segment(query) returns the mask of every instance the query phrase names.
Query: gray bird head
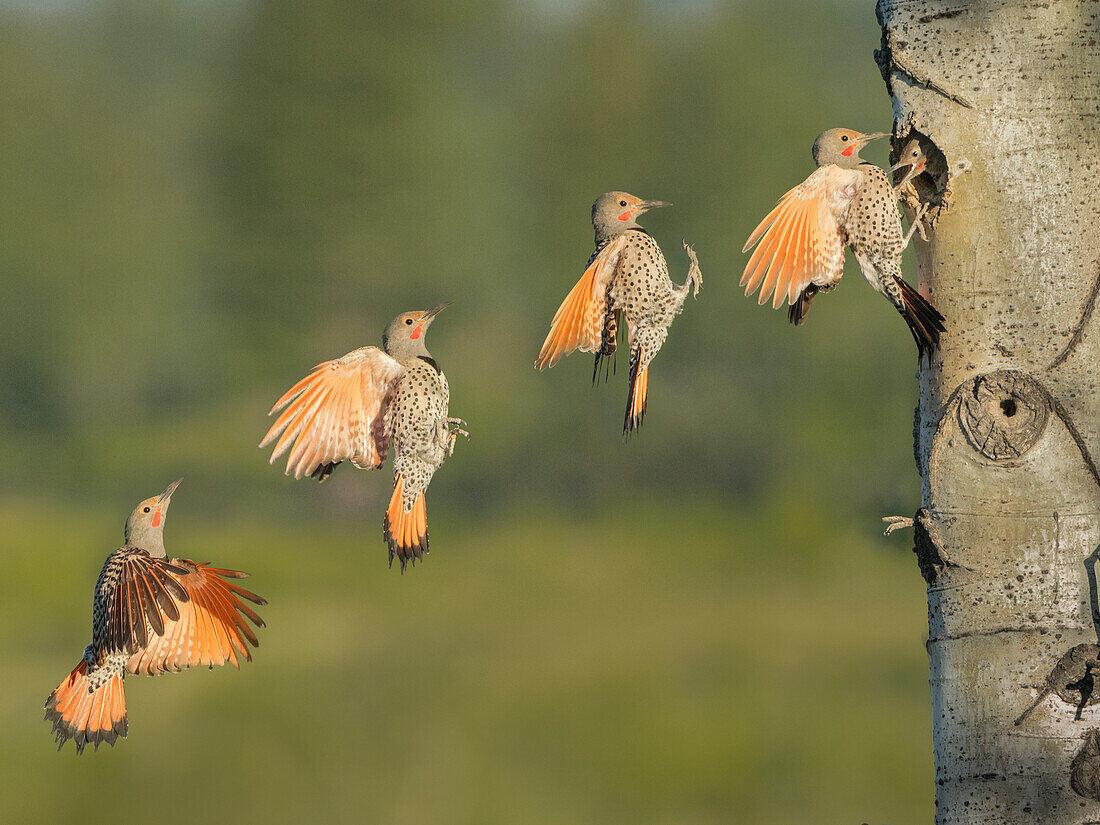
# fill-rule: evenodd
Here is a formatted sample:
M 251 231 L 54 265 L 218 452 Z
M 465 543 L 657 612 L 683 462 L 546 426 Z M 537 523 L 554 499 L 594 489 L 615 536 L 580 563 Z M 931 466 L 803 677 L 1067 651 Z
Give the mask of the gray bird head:
M 153 556 L 162 558 L 166 556 L 163 540 L 164 525 L 172 494 L 181 482 L 182 478 L 172 483 L 159 495 L 142 501 L 131 513 L 125 526 L 124 541 L 126 545 L 143 549 Z
M 884 137 L 889 137 L 889 133 L 862 133 L 849 129 L 836 128 L 826 131 L 819 135 L 815 141 L 812 150 L 813 157 L 818 167 L 833 164 L 846 168 L 854 168 L 865 162 L 859 156 L 860 151 L 864 145 L 872 140 Z
M 895 188 L 901 186 L 925 170 L 927 163 L 927 157 L 921 147 L 918 139 L 914 138 L 908 142 L 900 154 L 898 161 L 890 170 L 894 174 L 893 181 Z
M 652 208 L 672 205 L 662 201 L 651 201 L 643 200 L 625 192 L 615 191 L 602 194 L 592 206 L 592 220 L 597 244 L 608 239 L 615 237 L 630 229 L 639 229 L 636 219 L 642 214 Z
M 452 302 L 444 302 L 426 311 L 414 311 L 401 314 L 390 323 L 383 334 L 383 349 L 392 357 L 400 363 L 406 363 L 421 356 L 431 357 L 425 345 L 426 331 L 438 313 L 448 306 Z

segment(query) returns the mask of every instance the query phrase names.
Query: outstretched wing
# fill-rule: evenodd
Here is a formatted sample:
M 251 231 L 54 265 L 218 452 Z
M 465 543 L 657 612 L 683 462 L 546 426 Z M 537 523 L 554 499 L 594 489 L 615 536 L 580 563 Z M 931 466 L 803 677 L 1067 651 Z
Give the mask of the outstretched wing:
M 584 352 L 596 352 L 600 350 L 603 339 L 606 312 L 608 311 L 607 290 L 614 276 L 626 239 L 625 234 L 609 241 L 593 256 L 580 280 L 574 287 L 556 312 L 548 335 L 535 362 L 536 369 L 554 366 L 560 358 L 578 349 Z
M 214 568 L 185 559 L 173 559 L 171 575 L 187 598 L 177 604 L 177 618 L 165 622 L 162 633 L 150 639 L 144 649 L 135 651 L 126 664 L 127 673 L 144 675 L 155 675 L 201 665 L 213 667 L 228 662 L 239 668 L 239 655 L 251 662 L 249 646 L 258 647 L 258 638 L 243 617 L 247 617 L 256 627 L 265 627 L 264 622 L 242 599 L 261 605 L 266 604 L 266 600 L 224 579 L 244 578 L 247 574 L 236 571 Z
M 785 194 L 778 204 L 756 228 L 742 250 L 746 252 L 759 242 L 744 271 L 740 282 L 750 296 L 760 287 L 759 303 L 763 304 L 771 297 L 773 308 L 780 307 L 785 299 L 792 304 L 809 285 L 832 286 L 843 275 L 845 238 L 841 221 L 857 191 L 861 173 L 829 165 L 818 169 L 801 184 Z
M 163 633 L 165 624 L 179 617 L 179 605 L 187 602 L 188 595 L 175 577 L 184 571 L 163 559 L 153 558 L 146 551 L 125 546 L 108 558 L 96 589 L 96 602 L 93 614 L 93 638 L 101 653 L 132 653 L 145 647 L 151 637 Z M 111 588 L 109 570 L 118 565 L 117 584 Z
M 269 415 L 286 407 L 259 444 L 262 449 L 278 438 L 270 459 L 271 464 L 290 448 L 285 473 L 298 478 L 313 474 L 322 480 L 341 461 L 350 460 L 359 468 L 377 468 L 381 466 L 388 450 L 388 436 L 385 425 L 385 411 L 405 370 L 397 361 L 376 347 L 364 347 L 337 359 L 320 364 L 276 402 Z

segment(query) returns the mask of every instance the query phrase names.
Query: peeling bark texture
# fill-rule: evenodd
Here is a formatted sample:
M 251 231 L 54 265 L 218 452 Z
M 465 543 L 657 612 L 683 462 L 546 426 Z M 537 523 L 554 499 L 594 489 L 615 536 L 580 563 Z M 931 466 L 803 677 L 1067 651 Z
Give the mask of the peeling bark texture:
M 921 289 L 947 318 L 941 349 L 921 372 L 915 448 L 923 485 L 917 552 L 928 585 L 930 682 L 932 694 L 937 823 L 1100 823 L 1100 739 L 1100 707 L 1092 678 L 1099 673 L 1095 562 L 1100 552 L 1100 318 L 1096 311 L 1100 279 L 1100 3 L 1062 0 L 878 0 L 884 40 L 876 56 L 893 103 L 896 148 L 917 136 L 929 157 L 929 169 L 914 182 L 919 199 L 931 204 L 929 242 L 914 238 Z M 948 178 L 968 160 L 973 171 L 948 185 Z

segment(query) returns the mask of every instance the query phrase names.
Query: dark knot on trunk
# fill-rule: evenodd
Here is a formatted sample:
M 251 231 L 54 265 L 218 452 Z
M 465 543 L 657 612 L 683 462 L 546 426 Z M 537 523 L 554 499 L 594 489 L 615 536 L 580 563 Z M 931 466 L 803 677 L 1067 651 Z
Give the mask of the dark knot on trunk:
M 973 378 L 961 387 L 958 414 L 960 425 L 972 447 L 986 457 L 996 461 L 1016 459 L 1026 453 L 1039 439 L 1046 428 L 1051 406 L 1048 395 L 1041 385 L 1026 373 L 1018 370 L 1000 370 Z
M 1076 794 L 1085 798 L 1100 801 L 1100 731 L 1092 727 L 1084 734 L 1084 744 L 1071 762 L 1070 781 L 1071 787 Z

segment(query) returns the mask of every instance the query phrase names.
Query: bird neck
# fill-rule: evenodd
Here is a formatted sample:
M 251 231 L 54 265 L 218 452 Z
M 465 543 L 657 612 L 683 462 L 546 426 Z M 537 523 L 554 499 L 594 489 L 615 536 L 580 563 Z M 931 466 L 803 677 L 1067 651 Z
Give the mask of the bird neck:
M 386 352 L 400 364 L 406 367 L 414 364 L 419 359 L 426 359 L 433 364 L 434 362 L 422 339 L 415 342 L 407 339 L 396 344 L 386 346 Z
M 131 535 L 127 537 L 126 543 L 131 546 L 145 551 L 153 558 L 167 558 L 163 540 L 163 529 L 149 529 L 147 530 L 137 530 Z
M 597 249 L 632 230 L 639 231 L 646 233 L 644 229 L 631 221 L 631 224 L 624 226 L 617 226 L 610 230 L 599 227 L 595 227 L 595 244 Z

